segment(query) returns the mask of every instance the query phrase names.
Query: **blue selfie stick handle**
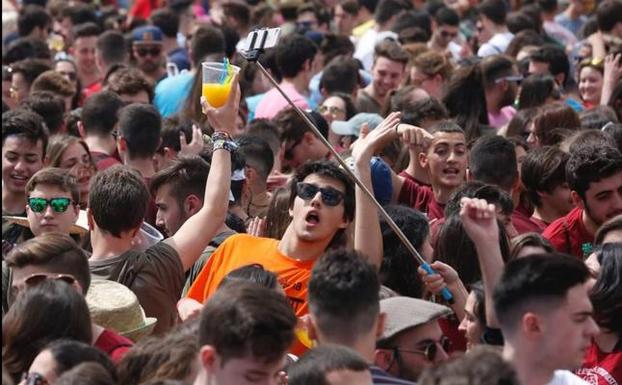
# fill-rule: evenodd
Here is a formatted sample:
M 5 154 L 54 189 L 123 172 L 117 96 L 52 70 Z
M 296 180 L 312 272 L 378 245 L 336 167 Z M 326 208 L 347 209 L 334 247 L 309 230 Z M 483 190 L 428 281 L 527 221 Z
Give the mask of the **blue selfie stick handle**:
M 445 287 L 441 291 L 441 295 L 445 301 L 446 301 L 450 304 L 454 304 L 454 298 L 452 294 L 449 289 Z M 437 274 L 428 263 L 424 263 L 420 266 L 429 274 Z

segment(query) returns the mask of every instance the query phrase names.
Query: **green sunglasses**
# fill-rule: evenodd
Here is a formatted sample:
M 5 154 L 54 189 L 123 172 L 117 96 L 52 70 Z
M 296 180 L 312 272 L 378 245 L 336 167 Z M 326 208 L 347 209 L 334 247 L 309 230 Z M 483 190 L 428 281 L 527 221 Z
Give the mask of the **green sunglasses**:
M 55 213 L 61 213 L 65 212 L 70 205 L 74 203 L 70 198 L 62 197 L 54 198 L 50 199 L 30 197 L 28 200 L 28 205 L 32 211 L 36 213 L 40 213 L 44 211 L 49 204 L 52 208 Z

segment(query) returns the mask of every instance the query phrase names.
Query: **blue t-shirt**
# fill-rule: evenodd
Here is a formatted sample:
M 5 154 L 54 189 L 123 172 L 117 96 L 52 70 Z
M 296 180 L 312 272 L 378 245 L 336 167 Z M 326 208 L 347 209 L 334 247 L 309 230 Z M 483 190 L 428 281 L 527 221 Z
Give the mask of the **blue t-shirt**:
M 194 77 L 194 73 L 186 72 L 175 76 L 166 78 L 159 82 L 155 89 L 155 95 L 153 103 L 164 118 L 175 114 L 180 111 L 187 98 L 189 97 Z

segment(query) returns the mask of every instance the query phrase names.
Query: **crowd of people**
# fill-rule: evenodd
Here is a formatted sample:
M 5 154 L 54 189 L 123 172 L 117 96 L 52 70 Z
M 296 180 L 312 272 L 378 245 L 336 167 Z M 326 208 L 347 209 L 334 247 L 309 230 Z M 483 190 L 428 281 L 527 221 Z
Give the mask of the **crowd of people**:
M 2 384 L 47 385 L 231 385 L 246 384 L 335 385 L 407 384 L 436 385 L 622 385 L 622 0 L 166 0 L 2 0 Z M 236 66 L 223 106 L 211 105 L 203 85 L 202 64 L 207 61 Z M 247 56 L 250 31 L 279 27 L 277 46 L 262 50 L 258 59 L 266 73 Z M 394 230 L 395 224 L 433 270 L 424 269 Z M 380 215 L 365 186 L 389 217 Z

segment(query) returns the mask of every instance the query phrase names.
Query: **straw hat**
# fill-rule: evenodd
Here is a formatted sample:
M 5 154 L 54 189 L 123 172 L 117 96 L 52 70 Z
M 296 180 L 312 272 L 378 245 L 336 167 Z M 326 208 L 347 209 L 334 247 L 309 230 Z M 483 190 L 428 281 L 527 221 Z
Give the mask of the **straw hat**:
M 85 210 L 80 210 L 78 217 L 75 223 L 70 227 L 69 232 L 71 234 L 76 234 L 83 235 L 89 232 L 88 225 L 87 215 Z M 15 216 L 2 216 L 3 220 L 6 220 L 11 223 L 14 223 L 27 228 L 31 228 L 27 217 Z
M 90 311 L 92 322 L 102 327 L 112 329 L 122 335 L 135 341 L 137 341 L 150 334 L 155 326 L 157 319 L 152 317 L 146 317 L 143 309 L 140 305 L 136 296 L 129 288 L 117 282 L 108 280 L 98 279 L 94 279 L 91 283 L 91 285 L 86 296 L 86 300 Z

